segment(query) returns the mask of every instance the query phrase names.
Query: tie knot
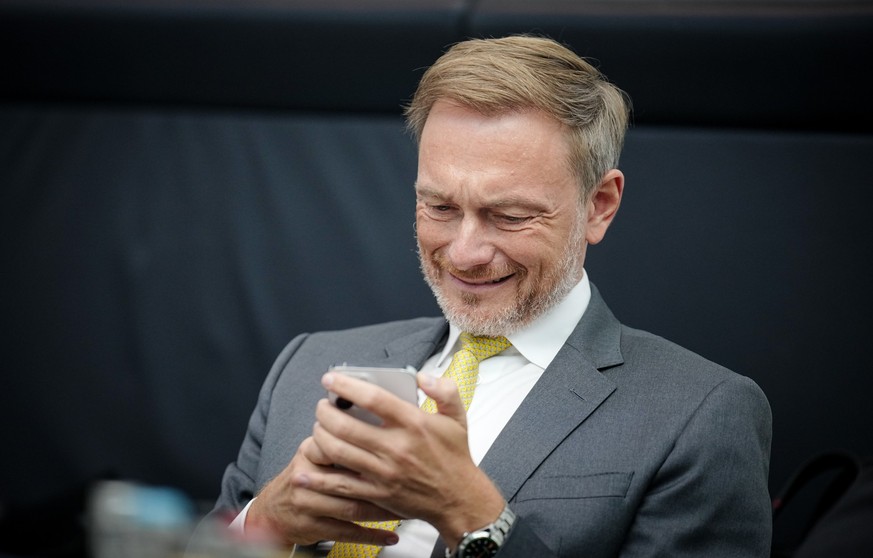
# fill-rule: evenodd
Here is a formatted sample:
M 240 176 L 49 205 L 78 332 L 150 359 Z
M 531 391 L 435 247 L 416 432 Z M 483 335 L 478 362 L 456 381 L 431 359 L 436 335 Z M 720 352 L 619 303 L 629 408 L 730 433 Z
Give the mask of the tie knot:
M 478 362 L 495 355 L 512 345 L 505 337 L 477 337 L 463 331 L 460 336 L 462 346 L 460 350 L 465 350 L 472 354 L 476 360 Z

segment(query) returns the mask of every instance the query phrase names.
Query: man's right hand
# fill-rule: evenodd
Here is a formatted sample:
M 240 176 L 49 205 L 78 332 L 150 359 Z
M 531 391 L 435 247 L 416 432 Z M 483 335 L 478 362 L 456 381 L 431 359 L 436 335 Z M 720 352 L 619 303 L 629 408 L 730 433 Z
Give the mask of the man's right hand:
M 287 545 L 308 545 L 327 540 L 344 541 L 385 546 L 396 544 L 397 536 L 394 532 L 362 527 L 353 522 L 361 521 L 398 519 L 395 515 L 368 502 L 327 495 L 309 490 L 307 472 L 318 471 L 323 473 L 355 475 L 354 473 L 335 469 L 325 458 L 311 438 L 307 438 L 301 444 L 288 466 L 276 477 L 262 489 L 250 507 L 246 519 L 246 529 L 267 531 Z

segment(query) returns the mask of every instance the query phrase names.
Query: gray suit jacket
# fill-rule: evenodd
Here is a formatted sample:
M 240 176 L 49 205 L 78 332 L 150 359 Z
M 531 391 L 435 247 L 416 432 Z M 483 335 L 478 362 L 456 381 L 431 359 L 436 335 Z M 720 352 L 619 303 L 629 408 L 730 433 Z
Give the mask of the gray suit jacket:
M 769 555 L 771 520 L 767 479 L 772 418 L 766 398 L 755 383 L 659 337 L 620 325 L 595 289 L 589 307 L 574 332 L 491 447 L 480 465 L 500 488 L 519 518 L 500 557 L 634 557 L 647 556 L 764 557 Z M 443 318 L 421 318 L 342 331 L 300 335 L 283 350 L 263 386 L 238 457 L 226 470 L 216 510 L 238 510 L 287 465 L 300 442 L 311 433 L 316 402 L 326 395 L 318 380 L 331 364 L 420 366 L 443 342 L 448 330 Z

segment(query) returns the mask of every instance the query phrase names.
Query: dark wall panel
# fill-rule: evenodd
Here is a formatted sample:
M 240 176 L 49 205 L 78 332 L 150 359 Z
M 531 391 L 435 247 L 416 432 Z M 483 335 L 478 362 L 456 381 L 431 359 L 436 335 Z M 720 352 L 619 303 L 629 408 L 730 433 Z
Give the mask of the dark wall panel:
M 413 234 L 415 150 L 398 117 L 201 113 L 9 106 L 0 109 L 0 171 L 4 267 L 3 417 L 26 417 L 4 434 L 4 446 L 33 448 L 5 465 L 3 499 L 14 502 L 48 496 L 62 486 L 110 475 L 180 485 L 197 497 L 212 498 L 224 466 L 235 455 L 260 383 L 281 347 L 296 333 L 438 312 L 418 273 Z
M 537 0 L 482 0 L 470 18 L 471 36 L 498 36 L 509 33 L 545 34 L 569 44 L 581 55 L 592 58 L 612 81 L 632 95 L 637 123 L 671 125 L 870 131 L 873 127 L 873 106 L 869 101 L 868 88 L 858 86 L 858 76 L 865 74 L 873 54 L 873 3 L 861 1 L 741 1 Z
M 458 33 L 465 3 L 452 0 L 223 0 L 214 2 L 193 0 L 3 0 L 0 4 L 0 64 L 5 74 L 0 86 L 0 98 L 28 100 L 180 104 L 199 106 L 270 107 L 319 110 L 399 112 L 399 105 L 412 94 L 423 69 L 439 56 L 445 46 L 462 38 Z

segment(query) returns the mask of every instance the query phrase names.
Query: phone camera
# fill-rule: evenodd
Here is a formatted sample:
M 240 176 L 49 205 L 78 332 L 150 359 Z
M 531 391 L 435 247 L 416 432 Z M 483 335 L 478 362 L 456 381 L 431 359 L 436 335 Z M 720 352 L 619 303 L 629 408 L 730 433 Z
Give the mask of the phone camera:
M 350 408 L 354 405 L 352 401 L 339 397 L 338 396 L 335 403 L 338 408 L 342 410 L 346 410 Z

